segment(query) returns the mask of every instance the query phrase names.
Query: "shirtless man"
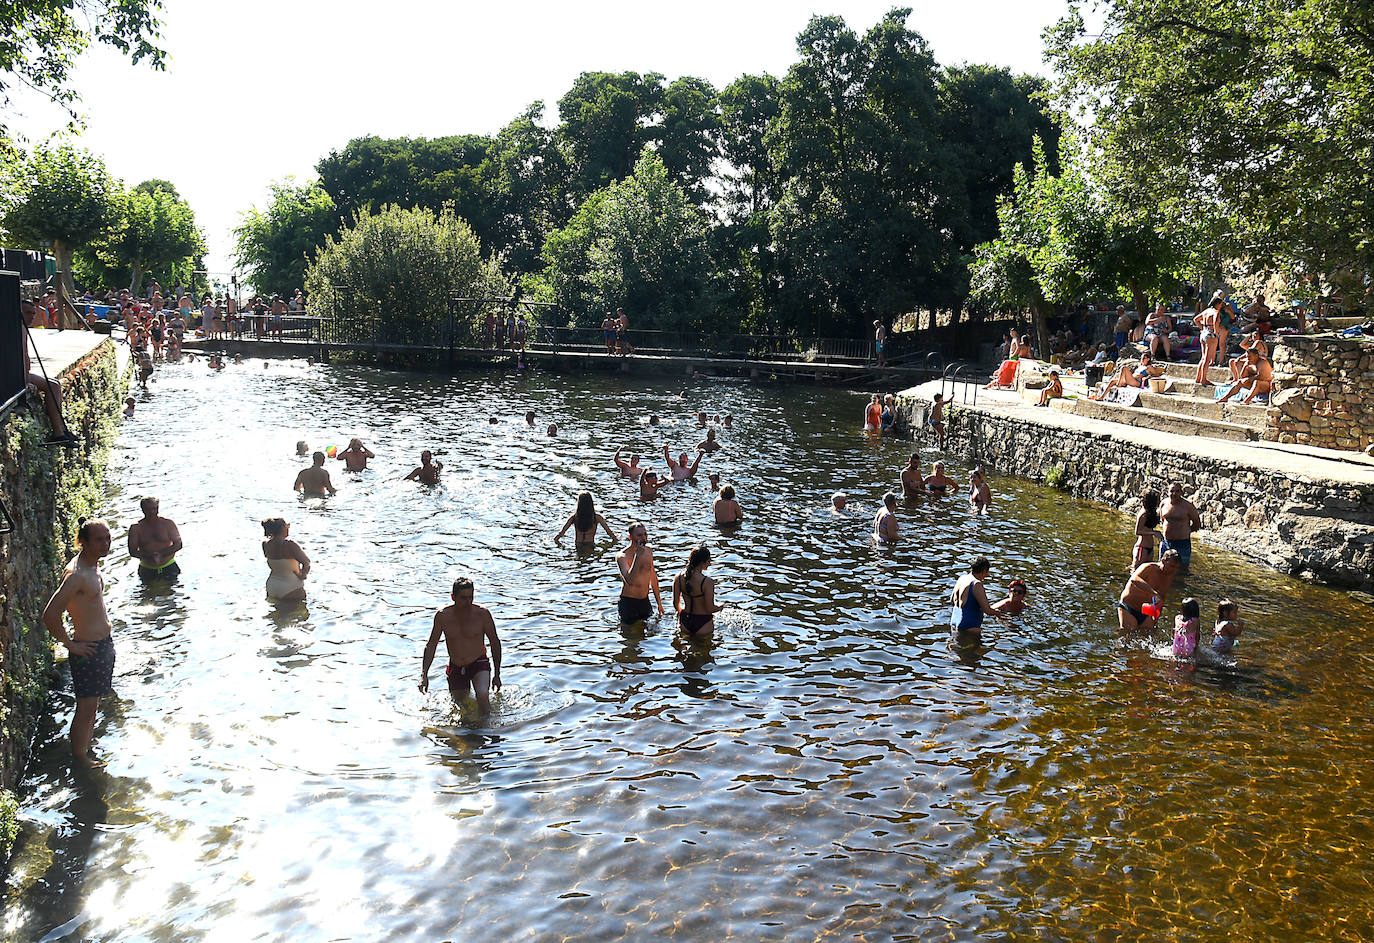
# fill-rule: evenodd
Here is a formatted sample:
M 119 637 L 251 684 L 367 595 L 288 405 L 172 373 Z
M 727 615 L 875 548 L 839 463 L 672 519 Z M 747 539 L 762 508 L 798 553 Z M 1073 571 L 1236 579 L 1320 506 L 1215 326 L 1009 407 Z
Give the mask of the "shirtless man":
M 346 470 L 353 472 L 358 472 L 366 469 L 368 460 L 377 456 L 364 446 L 360 438 L 355 437 L 351 439 L 347 448 L 336 455 L 336 459 L 344 461 Z
M 874 521 L 874 540 L 879 543 L 888 543 L 896 540 L 898 533 L 897 521 L 895 513 L 896 507 L 896 495 L 892 492 L 887 492 L 883 498 L 883 507 L 878 511 Z
M 903 497 L 911 497 L 925 493 L 925 486 L 921 471 L 919 453 L 913 452 L 910 457 L 908 465 L 902 469 L 900 476 Z
M 632 454 L 628 462 L 620 458 L 621 450 L 618 448 L 613 458 L 615 464 L 623 477 L 634 479 L 638 478 L 643 474 L 644 470 L 639 464 L 639 456 L 636 454 Z
M 312 456 L 313 465 L 309 468 L 303 469 L 299 472 L 293 485 L 293 490 L 299 491 L 308 496 L 336 495 L 336 490 L 332 485 L 328 471 L 324 467 L 326 457 L 324 452 L 315 451 Z
M 1272 364 L 1260 356 L 1260 352 L 1254 345 L 1245 350 L 1244 360 L 1238 369 L 1239 377 L 1225 394 L 1220 398 L 1219 402 L 1226 402 L 1243 389 L 1248 390 L 1248 394 L 1242 402 L 1249 405 L 1257 396 L 1268 394 L 1272 387 Z
M 670 482 L 659 479 L 656 472 L 648 470 L 639 478 L 640 494 L 640 499 L 655 499 L 659 491 Z
M 1120 629 L 1124 633 L 1142 633 L 1151 631 L 1158 622 L 1158 616 L 1145 615 L 1142 608 L 1151 604 L 1162 604 L 1173 581 L 1182 566 L 1179 553 L 1175 550 L 1164 550 L 1159 562 L 1146 562 L 1135 568 L 1122 592 L 1117 605 Z
M 715 428 L 708 428 L 706 434 L 706 439 L 696 445 L 696 449 L 701 453 L 714 452 L 722 448 L 721 443 L 717 441 Z
M 647 542 L 647 532 L 644 524 L 636 522 L 628 529 L 629 545 L 617 554 L 616 561 L 620 576 L 624 584 L 618 602 L 618 612 L 622 623 L 630 624 L 648 619 L 653 614 L 648 592 L 653 591 L 660 618 L 664 611 L 652 554 Z
M 139 506 L 145 516 L 130 527 L 128 535 L 128 549 L 131 556 L 139 561 L 138 575 L 145 583 L 155 579 L 174 580 L 181 571 L 173 558 L 181 550 L 183 545 L 176 524 L 169 519 L 159 516 L 159 499 L 153 495 L 142 499 Z
M 99 562 L 111 549 L 111 532 L 102 520 L 89 520 L 81 523 L 77 536 L 80 552 L 66 567 L 60 584 L 42 612 L 43 624 L 56 641 L 68 650 L 76 707 L 70 730 L 70 740 L 74 763 L 87 767 L 104 765 L 89 754 L 99 697 L 111 693 L 115 655 L 110 621 L 103 597 L 104 584 L 99 569 Z M 72 632 L 69 638 L 63 623 L 64 612 L 71 617 Z
M 1167 499 L 1160 511 L 1163 526 L 1164 538 L 1160 545 L 1161 551 L 1173 550 L 1177 552 L 1181 566 L 1185 571 L 1189 568 L 1191 560 L 1191 535 L 1201 528 L 1200 516 L 1195 506 L 1184 498 L 1182 486 L 1176 482 L 1170 485 Z
M 473 604 L 474 584 L 469 578 L 458 578 L 453 583 L 451 593 L 453 604 L 438 611 L 434 617 L 432 631 L 423 653 L 420 691 L 428 693 L 428 675 L 440 638 L 444 639 L 448 655 L 446 674 L 450 695 L 457 701 L 465 700 L 470 683 L 482 715 L 490 713 L 489 690 L 499 690 L 502 686 L 500 671 L 502 650 L 490 610 Z M 489 661 L 484 641 L 490 641 L 491 657 Z
M 441 470 L 443 466 L 442 462 L 434 461 L 431 450 L 423 450 L 420 459 L 422 464 L 408 474 L 404 480 L 415 480 L 426 485 L 434 485 L 438 484 Z
M 675 461 L 671 456 L 669 449 L 666 442 L 663 447 L 665 460 L 668 467 L 670 480 L 679 481 L 694 477 L 704 453 L 699 451 L 695 461 L 688 467 L 688 458 L 687 453 L 681 453 L 679 459 Z

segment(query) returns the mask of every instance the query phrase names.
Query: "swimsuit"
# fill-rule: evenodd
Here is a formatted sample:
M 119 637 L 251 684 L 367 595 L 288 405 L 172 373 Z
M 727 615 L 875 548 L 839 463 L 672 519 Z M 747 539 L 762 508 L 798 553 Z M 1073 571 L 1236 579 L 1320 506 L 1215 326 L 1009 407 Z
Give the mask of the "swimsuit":
M 490 660 L 484 655 L 465 665 L 459 666 L 449 663 L 446 667 L 446 677 L 450 688 L 465 688 L 469 682 L 474 681 L 476 675 L 483 673 L 491 674 Z
M 1211 646 L 1214 652 L 1221 654 L 1229 654 L 1233 651 L 1235 640 L 1233 636 L 1226 635 L 1218 633 L 1214 635 L 1213 641 Z
M 958 631 L 968 631 L 980 629 L 984 619 L 984 614 L 980 604 L 972 592 L 972 588 L 975 584 L 971 582 L 967 588 L 968 595 L 962 605 L 953 605 L 951 609 L 950 621 L 953 628 Z
M 1173 653 L 1176 658 L 1185 659 L 1193 657 L 1197 649 L 1198 637 L 1198 620 L 1189 618 L 1185 620 L 1183 615 L 1176 616 L 1173 640 Z
M 153 567 L 140 562 L 138 566 L 138 575 L 145 582 L 158 579 L 170 581 L 175 579 L 179 576 L 181 571 L 174 558 L 159 566 Z
M 1118 601 L 1117 606 L 1118 609 L 1127 613 L 1135 619 L 1138 626 L 1142 625 L 1147 617 L 1141 612 L 1132 608 L 1123 602 Z
M 103 696 L 112 692 L 112 680 L 115 661 L 115 649 L 111 636 L 106 637 L 94 643 L 95 649 L 91 655 L 84 656 L 72 655 L 69 660 L 74 693 L 78 699 Z
M 618 600 L 618 612 L 622 623 L 628 624 L 647 620 L 651 617 L 653 611 L 648 598 L 635 598 L 621 595 Z
M 1179 554 L 1181 565 L 1186 568 L 1190 565 L 1191 557 L 1191 538 L 1172 540 L 1166 538 L 1160 543 L 1161 557 L 1164 551 L 1173 550 Z
M 266 593 L 270 598 L 278 599 L 304 589 L 304 583 L 299 574 L 299 565 L 297 561 L 291 558 L 268 559 L 269 565 L 272 571 L 266 582 Z
M 704 577 L 703 581 L 703 588 L 696 593 L 692 592 L 689 579 L 684 578 L 682 588 L 687 600 L 686 606 L 677 613 L 679 626 L 690 635 L 695 635 L 713 619 L 712 613 L 698 614 L 687 611 L 690 606 L 690 601 L 695 598 L 704 598 Z

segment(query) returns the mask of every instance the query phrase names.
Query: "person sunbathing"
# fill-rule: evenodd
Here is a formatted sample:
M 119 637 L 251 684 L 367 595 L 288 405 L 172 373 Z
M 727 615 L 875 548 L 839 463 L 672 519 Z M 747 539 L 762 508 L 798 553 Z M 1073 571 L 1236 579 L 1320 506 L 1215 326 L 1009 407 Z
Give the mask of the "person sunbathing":
M 1241 376 L 1218 401 L 1224 403 L 1241 390 L 1245 390 L 1249 393 L 1242 402 L 1249 405 L 1260 395 L 1266 396 L 1271 392 L 1273 368 L 1270 362 L 1260 358 L 1256 348 L 1252 346 L 1246 350 L 1246 362 L 1241 368 Z

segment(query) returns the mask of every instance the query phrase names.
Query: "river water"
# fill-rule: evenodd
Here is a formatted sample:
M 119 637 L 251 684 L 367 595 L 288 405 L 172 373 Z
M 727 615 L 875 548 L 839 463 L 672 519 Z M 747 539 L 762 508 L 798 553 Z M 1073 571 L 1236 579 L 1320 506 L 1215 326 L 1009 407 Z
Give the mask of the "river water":
M 20 838 L 6 884 L 2 929 L 11 940 L 509 940 L 850 940 L 1006 938 L 1351 939 L 1374 934 L 1369 798 L 1374 779 L 1374 661 L 1367 645 L 1372 609 L 1355 598 L 1268 572 L 1205 546 L 1178 587 L 1210 604 L 1230 592 L 1250 622 L 1231 668 L 1191 668 L 1117 642 L 1113 606 L 1132 547 L 1127 517 L 997 473 L 992 516 L 973 518 L 961 495 L 900 506 L 903 539 L 891 549 L 871 545 L 871 518 L 912 444 L 860 434 L 862 397 L 829 389 L 492 373 L 445 377 L 253 361 L 211 376 L 201 364 L 163 368 L 120 435 L 106 512 L 118 536 L 138 517 L 137 497 L 154 492 L 183 533 L 182 580 L 173 590 L 142 588 L 120 539 L 105 565 L 119 655 L 115 698 L 105 699 L 96 734 L 108 771 L 74 776 L 66 754 L 70 696 L 58 692 L 29 777 Z M 550 540 L 586 488 L 619 535 L 634 518 L 646 522 L 666 588 L 696 541 L 711 544 L 722 612 L 709 647 L 683 644 L 668 621 L 619 627 L 613 544 L 582 552 Z M 487 721 L 452 706 L 436 665 L 429 697 L 415 687 L 430 620 L 457 574 L 471 574 L 505 644 L 504 686 Z M 749 520 L 733 535 L 713 527 L 704 475 L 644 505 L 608 460 L 617 444 L 648 454 L 697 442 L 689 410 L 734 413 L 724 451 L 702 462 L 736 486 Z M 993 559 L 992 587 L 1024 575 L 1033 608 L 974 649 L 951 648 L 944 598 L 958 573 L 979 552 Z M 305 605 L 276 607 L 264 598 L 259 519 L 282 514 L 314 562 Z M 337 498 L 294 499 L 295 441 L 341 446 L 359 434 L 380 456 L 364 474 L 336 472 Z M 400 481 L 423 447 L 447 448 L 443 483 L 434 489 Z M 827 511 L 835 489 L 853 496 L 849 517 Z

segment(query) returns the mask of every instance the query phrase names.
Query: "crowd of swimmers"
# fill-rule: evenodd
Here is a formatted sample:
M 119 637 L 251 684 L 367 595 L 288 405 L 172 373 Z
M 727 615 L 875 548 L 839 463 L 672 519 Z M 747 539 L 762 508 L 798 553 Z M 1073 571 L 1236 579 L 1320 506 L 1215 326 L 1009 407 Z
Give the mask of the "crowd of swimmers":
M 99 563 L 111 548 L 111 531 L 102 520 L 81 520 L 77 535 L 80 552 L 66 567 L 60 584 L 42 614 L 44 626 L 69 652 L 76 707 L 71 726 L 71 749 L 78 765 L 99 765 L 90 748 L 98 699 L 112 691 L 115 654 Z M 1150 637 L 1163 617 L 1164 605 L 1176 574 L 1190 565 L 1192 536 L 1201 526 L 1199 513 L 1174 482 L 1164 503 L 1154 490 L 1142 494 L 1129 577 L 1116 605 L 1123 637 Z M 423 653 L 419 689 L 427 692 L 429 671 L 441 639 L 447 650 L 446 680 L 454 700 L 461 702 L 471 690 L 482 714 L 490 710 L 490 691 L 501 689 L 501 645 L 490 611 L 475 603 L 473 581 L 460 577 L 451 587 L 451 604 L 437 612 Z M 622 623 L 631 624 L 666 613 L 646 524 L 636 520 L 625 531 L 626 544 L 614 557 L 621 585 L 616 607 Z M 992 564 L 980 555 L 957 580 L 950 594 L 950 624 L 957 636 L 979 635 L 986 616 L 1004 621 L 1025 611 L 1029 589 L 1024 579 L 1012 579 L 1006 599 L 991 601 L 985 584 Z M 692 458 L 663 446 L 664 474 L 641 464 L 637 453 L 624 460 L 619 449 L 610 459 L 622 478 L 636 484 L 641 500 L 653 500 L 663 488 L 695 478 L 704 458 L 722 448 L 716 430 L 733 428 L 733 417 L 697 413 L 694 420 L 705 433 Z M 714 632 L 714 618 L 724 607 L 717 599 L 708 546 L 694 546 L 671 585 L 672 606 L 680 630 L 688 640 L 708 639 Z M 183 543 L 176 524 L 160 514 L 159 499 L 150 495 L 139 502 L 143 516 L 128 529 L 128 549 L 144 582 L 174 581 L 180 571 L 175 559 Z M 304 549 L 290 537 L 290 524 L 282 517 L 263 519 L 262 553 L 268 567 L 265 595 L 281 604 L 304 600 L 312 563 Z M 351 472 L 365 472 L 377 455 L 355 436 L 345 448 L 311 452 L 306 441 L 296 442 L 296 456 L 309 456 L 311 464 L 297 473 L 292 487 L 303 495 L 323 497 L 338 493 L 325 464 L 333 458 Z M 902 497 L 944 496 L 961 485 L 935 460 L 930 475 L 922 475 L 920 454 L 914 451 L 898 475 Z M 616 532 L 597 510 L 593 494 L 584 490 L 554 540 L 561 541 L 571 529 L 576 545 L 594 544 L 599 530 L 614 541 Z M 1199 653 L 1200 603 L 1185 598 L 1175 619 L 1174 654 L 1190 661 Z M 713 522 L 730 533 L 746 519 L 735 490 L 709 471 Z M 1211 651 L 1229 654 L 1245 625 L 1234 600 L 1219 601 Z M 887 492 L 873 520 L 873 540 L 881 546 L 898 540 L 897 493 Z M 443 469 L 439 451 L 425 450 L 404 480 L 437 486 Z M 993 493 L 982 467 L 971 471 L 967 500 L 975 514 L 988 513 Z M 847 515 L 848 495 L 837 491 L 831 498 L 831 513 Z M 533 410 L 525 414 L 526 427 L 536 428 Z M 72 632 L 65 631 L 64 614 L 70 617 Z

